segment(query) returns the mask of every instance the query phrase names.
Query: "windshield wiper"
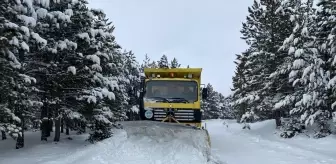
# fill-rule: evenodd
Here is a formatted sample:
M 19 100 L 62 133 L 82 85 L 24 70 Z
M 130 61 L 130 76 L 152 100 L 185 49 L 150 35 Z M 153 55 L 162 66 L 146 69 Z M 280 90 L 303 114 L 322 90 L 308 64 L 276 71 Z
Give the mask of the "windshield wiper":
M 186 99 L 181 97 L 173 97 L 168 99 L 178 100 L 182 102 L 188 103 L 190 102 Z
M 160 99 L 164 101 L 165 102 L 169 102 L 169 100 L 163 97 L 147 97 L 150 99 Z

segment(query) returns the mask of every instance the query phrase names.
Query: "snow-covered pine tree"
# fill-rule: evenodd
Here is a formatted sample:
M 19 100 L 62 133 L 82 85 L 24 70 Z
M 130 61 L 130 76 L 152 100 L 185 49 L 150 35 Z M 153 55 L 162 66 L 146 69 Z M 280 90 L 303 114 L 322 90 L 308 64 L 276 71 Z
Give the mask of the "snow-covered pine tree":
M 248 74 L 248 70 L 245 66 L 247 59 L 248 55 L 248 51 L 245 52 L 241 54 L 236 54 L 236 61 L 233 62 L 237 65 L 236 66 L 235 74 L 232 79 L 233 84 L 233 88 L 231 88 L 232 93 L 230 94 L 231 98 L 230 107 L 231 107 L 238 122 L 240 122 L 241 118 L 247 111 L 247 106 L 246 106 L 248 101 L 245 97 L 247 91 L 246 84 L 246 79 Z
M 319 101 L 319 108 L 314 111 L 309 118 L 312 123 L 314 119 L 319 127 L 316 137 L 323 137 L 329 135 L 331 132 L 330 126 L 328 122 L 332 117 L 332 113 L 335 111 L 334 106 L 336 98 L 334 89 L 335 83 L 335 78 L 334 78 L 336 74 L 334 70 L 335 66 L 335 27 L 336 17 L 335 19 L 336 11 L 336 0 L 320 0 L 317 4 L 318 9 L 316 14 L 315 29 L 316 29 L 315 36 L 316 37 L 315 46 L 318 50 L 317 56 L 314 61 L 316 62 L 315 71 L 315 82 L 312 84 L 315 84 L 314 92 L 319 94 L 318 98 L 314 100 L 315 102 Z M 325 81 L 320 80 L 327 80 L 329 84 L 325 84 Z M 325 90 L 324 85 L 328 85 Z M 315 86 L 318 85 L 319 87 Z
M 229 96 L 227 97 L 223 96 L 220 92 L 219 95 L 219 104 L 218 109 L 219 107 L 220 114 L 219 118 L 224 119 L 233 119 L 235 118 L 234 115 L 232 108 L 230 107 L 231 97 Z
M 39 58 L 39 64 L 35 66 L 38 71 L 38 84 L 43 93 L 40 98 L 45 102 L 41 112 L 42 125 L 41 126 L 41 140 L 46 140 L 52 128 L 52 117 L 54 117 L 56 122 L 55 127 L 56 132 L 54 140 L 59 142 L 60 129 L 62 116 L 72 113 L 79 114 L 75 112 L 81 108 L 75 99 L 75 97 L 84 94 L 82 93 L 90 88 L 89 79 L 93 77 L 87 69 L 87 64 L 83 55 L 88 45 L 81 45 L 77 43 L 77 34 L 81 34 L 84 30 L 89 31 L 93 19 L 86 8 L 86 1 L 79 0 L 79 1 L 66 0 L 66 1 L 36 1 L 35 3 L 37 14 L 38 26 L 34 29 L 40 31 L 41 36 L 46 39 L 48 43 L 47 48 L 36 52 L 36 56 Z M 68 120 L 72 117 L 68 115 L 64 120 Z M 69 127 L 71 123 L 67 122 L 67 130 Z
M 244 39 L 249 46 L 249 54 L 247 58 L 247 62 L 245 63 L 245 67 L 249 70 L 249 74 L 247 74 L 245 83 L 246 87 L 245 94 L 243 98 L 239 101 L 246 103 L 247 107 L 246 113 L 241 118 L 240 122 L 249 122 L 259 120 L 261 116 L 265 114 L 265 112 L 261 112 L 267 110 L 262 105 L 263 91 L 262 90 L 264 86 L 263 85 L 266 79 L 265 74 L 267 70 L 266 66 L 267 60 L 267 52 L 261 47 L 264 43 L 258 43 L 268 39 L 264 23 L 268 21 L 263 21 L 266 15 L 264 7 L 258 2 L 254 0 L 253 6 L 248 8 L 249 14 L 246 18 L 246 22 L 243 25 L 241 32 L 243 35 L 242 39 Z
M 243 119 L 247 118 L 252 121 L 267 119 L 272 118 L 273 114 L 273 106 L 277 98 L 276 95 L 276 90 L 278 83 L 269 78 L 269 75 L 276 70 L 277 66 L 281 64 L 283 58 L 278 51 L 279 47 L 281 46 L 284 39 L 286 37 L 290 34 L 291 24 L 287 22 L 289 15 L 278 13 L 277 10 L 281 4 L 281 0 L 270 1 L 268 0 L 261 0 L 260 2 L 254 1 L 253 7 L 249 7 L 249 15 L 246 22 L 243 25 L 241 32 L 243 35 L 242 39 L 250 46 L 248 60 L 245 65 L 249 71 L 249 75 L 246 78 L 246 84 L 249 91 L 247 91 L 244 99 L 248 104 L 248 108 L 247 115 L 242 118 Z
M 130 85 L 127 86 L 127 90 L 128 96 L 129 97 L 127 110 L 129 120 L 133 120 L 138 119 L 139 116 L 138 115 L 139 110 L 138 103 L 139 99 L 138 98 L 138 94 L 140 87 L 140 67 L 138 62 L 137 62 L 133 52 L 129 51 L 131 52 L 126 52 L 125 55 L 126 59 L 125 68 L 127 71 L 127 76 L 130 82 Z
M 284 39 L 290 35 L 294 24 L 290 21 L 288 21 L 292 13 L 287 12 L 283 12 L 279 11 L 283 3 L 288 1 L 283 0 L 271 1 L 265 1 L 261 1 L 260 3 L 266 7 L 265 14 L 266 23 L 264 23 L 264 30 L 269 32 L 267 36 L 270 39 L 262 40 L 266 38 L 264 38 L 259 42 L 261 50 L 266 52 L 265 56 L 267 60 L 266 64 L 265 75 L 266 76 L 265 83 L 263 90 L 263 105 L 269 112 L 268 118 L 274 118 L 274 113 L 273 109 L 275 103 L 279 101 L 279 97 L 281 97 L 287 93 L 291 88 L 288 84 L 287 77 L 288 74 L 279 74 L 279 76 L 275 78 L 269 77 L 272 73 L 277 72 L 277 69 L 284 63 L 284 59 L 289 55 L 285 51 L 279 50 L 283 43 Z
M 288 53 L 289 47 L 289 42 L 293 42 L 291 32 L 294 27 L 295 23 L 292 21 L 294 20 L 289 18 L 295 14 L 295 6 L 301 0 L 294 0 L 292 1 L 282 1 L 281 5 L 276 9 L 276 13 L 286 17 L 282 19 L 288 20 L 285 27 L 290 27 L 290 31 L 283 34 L 281 38 L 284 42 L 280 44 L 277 50 L 277 60 L 276 58 L 277 63 L 274 71 L 270 74 L 268 84 L 270 86 L 273 88 L 274 96 L 273 101 L 273 108 L 275 112 L 275 116 L 277 125 L 278 127 L 280 122 L 280 116 L 288 116 L 288 112 L 291 107 L 295 104 L 293 97 L 294 91 L 294 86 L 292 86 L 290 80 L 288 80 L 289 75 L 291 70 L 290 67 L 294 59 L 293 55 Z
M 157 61 L 158 68 L 169 68 L 169 65 L 167 56 L 165 54 L 163 55 L 162 56 L 159 61 Z
M 208 85 L 207 83 L 208 93 L 208 97 L 207 99 L 202 101 L 201 107 L 203 111 L 203 119 L 218 119 L 222 114 L 221 115 L 220 100 L 219 93 L 214 90 L 213 86 L 209 83 Z
M 2 23 L 1 34 L 2 35 L 1 40 L 2 46 L 0 46 L 2 55 L 1 61 L 4 67 L 2 77 L 6 81 L 3 89 L 8 91 L 6 96 L 2 105 L 2 116 L 12 116 L 12 118 L 7 118 L 7 129 L 10 135 L 17 139 L 16 148 L 22 148 L 24 145 L 24 131 L 26 119 L 30 119 L 33 114 L 33 109 L 38 109 L 38 105 L 41 105 L 33 94 L 36 88 L 30 85 L 37 81 L 31 75 L 31 65 L 35 63 L 34 52 L 34 48 L 43 48 L 46 43 L 36 45 L 32 48 L 29 44 L 38 42 L 42 40 L 37 33 L 30 30 L 36 26 L 36 13 L 31 1 L 7 1 L 7 0 L 0 3 L 1 8 L 4 16 L 0 18 L 0 22 Z M 10 113 L 14 113 L 14 116 Z M 13 125 L 14 122 L 17 125 Z
M 158 68 L 158 63 L 157 65 L 156 61 L 151 61 L 151 60 L 148 56 L 146 53 L 145 58 L 142 63 L 140 67 L 140 70 L 143 74 L 143 69 L 146 68 Z
M 148 68 L 159 68 L 158 63 L 156 61 L 152 61 L 148 66 Z
M 2 1 L 0 3 L 0 56 L 0 88 L 2 91 L 0 94 L 0 130 L 2 134 L 2 139 L 6 139 L 6 133 L 10 133 L 13 137 L 19 135 L 12 132 L 18 131 L 18 127 L 15 125 L 21 121 L 18 117 L 14 115 L 14 109 L 8 104 L 10 98 L 9 94 L 13 89 L 14 81 L 13 77 L 17 75 L 18 69 L 22 66 L 18 59 L 18 56 L 14 54 L 20 46 L 17 38 L 20 33 L 20 29 L 17 24 L 13 23 L 14 19 L 13 15 L 18 14 L 14 9 L 16 2 Z M 17 45 L 13 45 L 16 41 Z
M 125 104 L 127 104 L 127 94 L 125 85 L 129 81 L 125 77 L 123 68 L 124 66 L 124 59 L 123 55 L 120 51 L 120 46 L 115 42 L 115 38 L 113 35 L 114 28 L 106 17 L 106 15 L 103 11 L 95 9 L 91 9 L 91 12 L 95 18 L 93 26 L 90 30 L 91 42 L 91 49 L 90 52 L 93 54 L 88 56 L 89 59 L 94 59 L 90 69 L 94 76 L 93 77 L 94 87 L 91 91 L 92 95 L 88 98 L 95 101 L 89 102 L 89 112 L 91 116 L 90 120 L 93 124 L 89 139 L 90 142 L 96 142 L 107 138 L 112 135 L 112 129 L 115 124 L 115 122 L 125 117 Z
M 171 60 L 170 64 L 170 68 L 177 68 L 181 67 L 181 64 L 179 64 L 177 59 L 175 57 Z
M 149 59 L 148 54 L 145 54 L 145 58 L 142 63 L 140 67 L 142 71 L 144 68 L 147 68 L 150 62 L 150 57 Z
M 287 96 L 283 96 L 283 99 L 276 104 L 275 107 L 277 109 L 281 108 L 285 108 L 289 109 L 290 117 L 289 122 L 283 123 L 283 130 L 284 130 L 281 134 L 282 137 L 292 137 L 298 133 L 302 131 L 302 127 L 300 123 L 300 116 L 302 119 L 302 114 L 308 110 L 310 105 L 307 106 L 302 102 L 306 99 L 305 94 L 307 91 L 306 85 L 308 84 L 307 73 L 304 69 L 308 66 L 313 64 L 309 64 L 309 61 L 316 51 L 313 46 L 314 37 L 311 36 L 312 32 L 312 26 L 314 13 L 313 12 L 312 3 L 308 1 L 303 3 L 299 0 L 295 1 L 288 1 L 288 3 L 283 5 L 283 9 L 287 9 L 287 11 L 291 13 L 291 20 L 295 25 L 292 31 L 292 34 L 286 38 L 283 45 L 280 49 L 287 51 L 288 55 L 285 61 L 282 66 L 279 70 L 283 73 L 288 74 L 289 81 L 293 88 L 287 90 Z
M 126 120 L 127 118 L 127 113 L 131 111 L 133 106 L 134 105 L 130 103 L 134 103 L 136 102 L 131 102 L 131 97 L 133 101 L 134 100 L 133 93 L 134 86 L 130 86 L 133 84 L 136 77 L 134 77 L 131 71 L 132 71 L 132 58 L 134 57 L 132 53 L 125 50 L 124 52 L 119 54 L 120 56 L 120 60 L 117 60 L 118 64 L 117 70 L 121 73 L 119 76 L 118 80 L 119 90 L 117 93 L 116 97 L 116 101 L 114 103 L 114 111 L 116 114 L 116 120 Z
M 336 66 L 336 28 L 335 24 L 336 20 L 335 16 L 336 14 L 336 0 L 322 0 L 316 5 L 320 7 L 320 9 L 317 14 L 318 26 L 318 34 L 317 36 L 319 45 L 324 45 L 320 49 L 321 53 L 323 53 L 325 59 L 328 59 L 325 70 L 329 76 L 328 88 L 327 92 L 328 98 L 327 104 L 329 109 L 330 106 L 330 113 L 332 113 L 334 123 L 336 123 L 336 108 L 335 110 L 336 102 L 336 88 L 335 90 L 336 82 L 336 70 L 335 72 Z M 324 39 L 327 38 L 327 40 Z
M 312 68 L 314 61 L 312 64 L 312 58 L 316 57 L 316 50 L 313 46 L 314 36 L 311 36 L 313 28 L 312 26 L 313 20 L 314 15 L 312 5 L 312 1 L 308 1 L 303 3 L 299 0 L 294 1 L 290 1 L 286 4 L 284 3 L 282 9 L 288 9 L 286 10 L 292 14 L 290 19 L 295 25 L 292 31 L 292 34 L 287 37 L 284 41 L 283 46 L 279 49 L 288 53 L 288 55 L 285 59 L 285 61 L 276 73 L 280 74 L 284 73 L 288 74 L 289 82 L 293 87 L 292 89 L 288 89 L 287 96 L 283 96 L 283 98 L 275 105 L 275 109 L 286 108 L 291 110 L 289 111 L 290 117 L 289 122 L 284 123 L 283 131 L 280 135 L 285 138 L 294 136 L 298 133 L 302 132 L 300 121 L 305 121 L 304 114 L 311 109 L 312 105 L 307 99 L 307 93 L 309 93 L 307 85 L 309 85 L 312 76 L 308 76 L 309 72 L 308 69 Z M 300 120 L 302 117 L 304 120 Z

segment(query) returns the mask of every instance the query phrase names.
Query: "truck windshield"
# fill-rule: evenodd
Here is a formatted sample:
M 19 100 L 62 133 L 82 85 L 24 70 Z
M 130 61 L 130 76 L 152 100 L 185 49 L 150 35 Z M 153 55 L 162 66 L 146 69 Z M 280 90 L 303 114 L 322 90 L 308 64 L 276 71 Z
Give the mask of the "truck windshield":
M 182 81 L 162 80 L 151 80 L 146 83 L 146 91 L 145 98 L 171 101 L 178 102 L 193 102 L 197 101 L 198 97 L 198 91 L 197 82 L 195 81 Z

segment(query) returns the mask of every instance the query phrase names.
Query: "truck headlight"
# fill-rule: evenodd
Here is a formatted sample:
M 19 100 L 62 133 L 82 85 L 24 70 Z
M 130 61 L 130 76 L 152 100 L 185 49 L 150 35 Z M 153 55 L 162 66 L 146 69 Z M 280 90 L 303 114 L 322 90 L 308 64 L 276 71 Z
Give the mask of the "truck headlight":
M 153 117 L 153 111 L 151 110 L 146 110 L 145 112 L 145 116 L 148 120 L 149 119 Z

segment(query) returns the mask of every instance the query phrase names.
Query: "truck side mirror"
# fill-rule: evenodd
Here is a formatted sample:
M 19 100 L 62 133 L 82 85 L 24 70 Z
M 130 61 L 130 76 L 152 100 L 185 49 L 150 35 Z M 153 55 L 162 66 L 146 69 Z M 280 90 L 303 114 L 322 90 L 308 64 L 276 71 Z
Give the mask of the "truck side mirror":
M 203 88 L 202 91 L 202 99 L 207 99 L 208 97 L 208 89 L 207 88 Z

